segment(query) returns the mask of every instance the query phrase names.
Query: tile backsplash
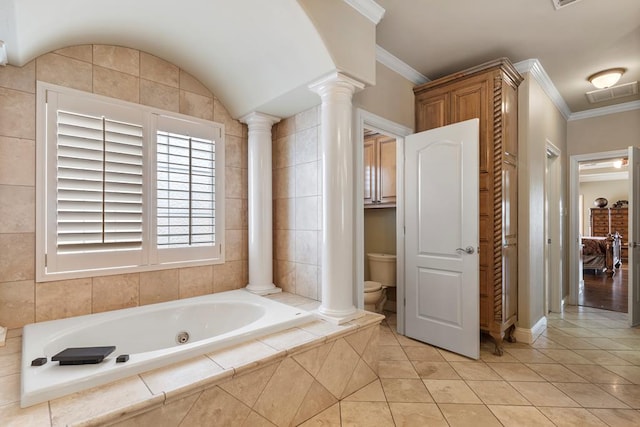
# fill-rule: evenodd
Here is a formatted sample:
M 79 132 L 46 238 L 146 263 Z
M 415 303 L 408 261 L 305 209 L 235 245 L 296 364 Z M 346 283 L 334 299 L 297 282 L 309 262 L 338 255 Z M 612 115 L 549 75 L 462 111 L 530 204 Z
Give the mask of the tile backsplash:
M 177 66 L 147 53 L 125 47 L 98 45 L 83 45 L 65 48 L 39 56 L 22 67 L 0 67 L 0 325 L 15 329 L 29 323 L 159 302 L 240 288 L 246 285 L 248 279 L 247 188 L 247 127 L 232 118 L 219 100 L 195 78 Z M 35 182 L 36 84 L 38 80 L 224 123 L 227 155 L 225 173 L 227 185 L 226 202 L 225 264 L 39 283 L 35 283 Z M 303 191 L 308 196 L 319 197 L 311 182 Z M 317 119 L 309 121 L 317 126 Z M 313 126 L 303 125 L 307 131 Z

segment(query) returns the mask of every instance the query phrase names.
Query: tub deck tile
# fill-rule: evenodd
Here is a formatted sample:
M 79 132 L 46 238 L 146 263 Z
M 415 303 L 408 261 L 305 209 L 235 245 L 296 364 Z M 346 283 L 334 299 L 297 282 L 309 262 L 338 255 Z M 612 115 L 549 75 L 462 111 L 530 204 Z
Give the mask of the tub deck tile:
M 18 402 L 7 405 L 0 406 L 0 420 L 2 420 L 2 425 L 6 427 L 13 426 L 39 426 L 43 427 L 51 425 L 48 401 L 26 408 L 22 409 Z
M 320 337 L 326 337 L 330 339 L 338 338 L 351 333 L 359 327 L 357 325 L 348 323 L 340 325 L 336 325 L 320 318 L 316 320 L 300 326 L 299 328 Z
M 284 331 L 272 334 L 265 337 L 259 338 L 259 341 L 277 350 L 285 350 L 290 353 L 303 345 L 322 338 L 299 328 L 292 328 Z
M 231 376 L 233 373 L 233 369 L 226 370 L 206 356 L 199 356 L 185 361 L 140 374 L 140 376 L 150 390 L 154 395 L 181 389 L 192 384 L 216 380 L 224 371 L 228 371 Z
M 248 342 L 207 354 L 208 357 L 224 369 L 235 369 L 236 374 L 241 370 L 258 366 L 259 362 L 266 363 L 286 355 L 285 351 L 276 349 L 258 340 L 253 340 Z

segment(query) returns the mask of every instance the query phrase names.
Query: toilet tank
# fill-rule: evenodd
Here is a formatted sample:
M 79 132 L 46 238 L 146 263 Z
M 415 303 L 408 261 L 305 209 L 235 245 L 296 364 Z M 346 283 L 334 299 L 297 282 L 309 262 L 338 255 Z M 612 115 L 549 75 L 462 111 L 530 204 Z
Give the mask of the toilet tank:
M 383 285 L 390 287 L 396 287 L 396 255 L 379 253 L 368 253 L 367 256 L 369 265 L 370 277 L 371 281 L 379 282 Z

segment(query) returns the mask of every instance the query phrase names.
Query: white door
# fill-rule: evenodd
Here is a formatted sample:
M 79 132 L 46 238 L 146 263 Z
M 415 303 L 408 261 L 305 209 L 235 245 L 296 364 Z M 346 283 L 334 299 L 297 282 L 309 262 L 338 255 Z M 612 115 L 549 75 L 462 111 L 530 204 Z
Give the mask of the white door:
M 478 254 L 479 240 L 478 228 L 479 218 L 479 160 L 478 156 L 479 134 L 479 123 L 478 118 L 408 136 L 405 143 L 405 299 L 406 336 L 476 359 L 479 357 L 479 258 Z
M 629 218 L 628 231 L 629 235 L 628 242 L 628 262 L 629 266 L 628 270 L 629 280 L 628 287 L 629 291 L 628 296 L 628 317 L 630 326 L 635 326 L 640 324 L 640 149 L 637 147 L 629 147 L 628 159 L 629 183 L 629 210 L 628 214 Z

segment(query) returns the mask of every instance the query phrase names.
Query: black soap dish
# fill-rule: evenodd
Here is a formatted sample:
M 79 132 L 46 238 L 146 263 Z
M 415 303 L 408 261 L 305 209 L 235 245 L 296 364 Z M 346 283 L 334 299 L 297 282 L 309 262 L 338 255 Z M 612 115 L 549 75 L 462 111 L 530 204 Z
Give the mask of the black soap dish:
M 58 353 L 51 358 L 52 361 L 59 361 L 59 365 L 71 365 L 94 364 L 102 363 L 103 359 L 115 350 L 116 346 L 103 346 L 101 347 L 90 347 L 68 348 Z

